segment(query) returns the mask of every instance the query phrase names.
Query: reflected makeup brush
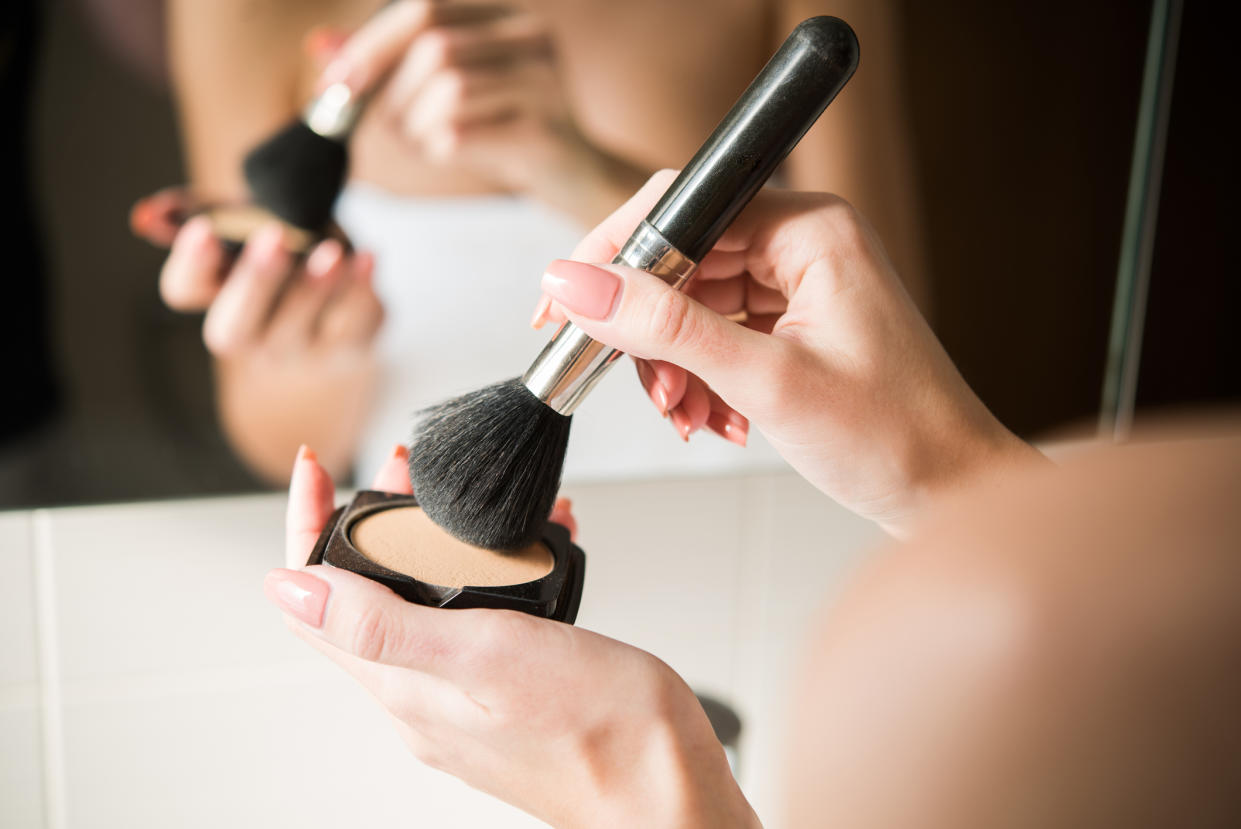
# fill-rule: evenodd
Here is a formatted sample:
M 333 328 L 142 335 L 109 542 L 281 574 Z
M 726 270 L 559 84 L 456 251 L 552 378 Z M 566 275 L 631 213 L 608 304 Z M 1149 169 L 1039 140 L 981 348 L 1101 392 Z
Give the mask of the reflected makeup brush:
M 293 226 L 319 233 L 331 220 L 334 203 L 344 186 L 348 163 L 347 141 L 361 113 L 361 97 L 343 83 L 336 83 L 329 86 L 308 104 L 301 118 L 290 123 L 251 151 L 244 159 L 243 171 L 255 201 Z
M 461 540 L 492 550 L 518 550 L 539 537 L 558 491 L 572 413 L 621 353 L 593 339 L 570 322 L 564 325 L 522 377 L 502 382 L 424 410 L 410 455 L 411 482 L 427 517 Z M 827 16 L 811 18 L 798 25 L 626 242 L 612 262 L 649 271 L 679 290 L 692 275 L 699 262 L 847 82 L 858 64 L 858 44 L 852 29 L 843 21 Z

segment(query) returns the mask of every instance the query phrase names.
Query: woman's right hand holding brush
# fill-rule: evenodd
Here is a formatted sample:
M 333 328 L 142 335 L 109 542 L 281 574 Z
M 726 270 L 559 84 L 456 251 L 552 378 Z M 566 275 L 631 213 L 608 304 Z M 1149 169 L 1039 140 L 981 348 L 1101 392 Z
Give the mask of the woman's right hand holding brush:
M 701 263 L 687 293 L 677 293 L 656 276 L 621 266 L 580 264 L 609 261 L 673 179 L 663 171 L 583 240 L 570 261 L 554 261 L 543 278 L 544 299 L 534 322 L 567 317 L 591 336 L 638 358 L 639 376 L 655 404 L 685 437 L 703 426 L 741 443 L 751 421 L 799 473 L 841 504 L 901 535 L 910 527 L 923 503 L 958 487 L 980 472 L 1040 457 L 1000 423 L 973 394 L 903 288 L 871 226 L 847 202 L 827 194 L 762 191 Z

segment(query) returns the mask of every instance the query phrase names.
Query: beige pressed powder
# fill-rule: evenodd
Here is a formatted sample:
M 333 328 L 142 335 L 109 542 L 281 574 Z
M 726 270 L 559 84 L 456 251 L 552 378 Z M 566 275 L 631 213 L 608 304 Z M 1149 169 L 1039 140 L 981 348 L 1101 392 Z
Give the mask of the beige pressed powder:
M 215 233 L 218 237 L 242 244 L 256 229 L 263 225 L 275 221 L 280 223 L 284 230 L 285 247 L 292 253 L 305 253 L 318 241 L 316 235 L 308 231 L 283 221 L 266 210 L 255 205 L 238 204 L 234 205 L 216 205 L 207 209 L 205 213 L 210 219 Z
M 432 585 L 457 588 L 466 586 L 491 587 L 520 584 L 537 580 L 551 572 L 554 562 L 551 552 L 543 543 L 536 543 L 515 552 L 497 552 L 470 545 L 451 536 L 431 521 L 419 507 L 410 506 L 382 510 L 363 517 L 352 526 L 349 536 L 354 547 L 370 560 L 386 568 Z

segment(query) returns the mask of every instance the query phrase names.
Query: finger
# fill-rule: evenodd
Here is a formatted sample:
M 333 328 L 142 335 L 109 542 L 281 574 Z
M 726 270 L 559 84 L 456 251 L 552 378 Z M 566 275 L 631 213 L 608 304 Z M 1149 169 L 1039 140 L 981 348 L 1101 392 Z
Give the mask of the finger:
M 341 283 L 336 294 L 325 308 L 320 318 L 316 337 L 319 342 L 333 344 L 367 345 L 374 339 L 384 319 L 384 309 L 374 290 L 371 276 L 373 269 L 373 258 L 369 253 L 363 252 L 353 256 L 353 273 Z
M 712 391 L 707 389 L 711 411 L 706 423 L 706 428 L 721 437 L 742 447 L 746 446 L 749 428 L 749 420 L 737 412 Z
M 700 282 L 695 278 L 690 284 L 687 294 L 709 308 L 722 315 L 734 314 L 747 309 L 747 283 L 742 277 Z
M 537 106 L 532 98 L 533 92 L 518 79 L 496 77 L 490 71 L 480 78 L 477 73 L 463 73 L 444 71 L 428 80 L 424 91 L 408 109 L 403 120 L 402 129 L 411 138 L 425 141 L 437 132 L 449 127 L 463 131 L 473 126 L 489 124 L 503 120 L 508 116 Z
M 204 215 L 192 219 L 177 233 L 168 256 L 161 270 L 159 285 L 161 297 L 170 308 L 180 311 L 202 311 L 216 298 L 222 284 L 221 272 L 224 262 L 224 254 L 214 236 L 210 221 Z
M 686 389 L 687 373 L 679 367 L 663 361 L 642 360 L 635 358 L 635 363 L 638 367 L 639 379 L 661 415 L 666 415 L 680 403 Z
M 562 497 L 556 499 L 549 520 L 565 527 L 570 531 L 570 540 L 575 540 L 578 528 L 577 523 L 572 513 L 572 501 L 568 498 Z
M 163 247 L 170 246 L 192 209 L 193 200 L 185 189 L 177 187 L 164 189 L 141 199 L 135 203 L 130 213 L 130 227 L 134 234 L 156 245 Z
M 746 251 L 741 250 L 737 251 L 714 249 L 703 258 L 694 274 L 694 280 L 697 282 L 729 278 L 743 275 L 746 270 Z
M 298 451 L 290 479 L 289 498 L 286 513 L 286 566 L 299 569 L 305 565 L 321 532 L 327 524 L 334 508 L 334 487 L 330 476 L 318 462 L 315 452 L 304 444 Z
M 651 275 L 635 269 L 614 265 L 594 266 L 559 259 L 549 266 L 542 280 L 542 290 L 564 307 L 570 319 L 591 337 L 640 358 L 666 360 L 701 378 L 737 409 L 745 412 L 766 405 L 762 399 L 763 384 L 754 383 L 754 377 L 782 377 L 791 344 L 778 338 L 763 336 L 722 316 Z
M 286 614 L 286 624 L 294 634 L 341 667 L 363 686 L 393 717 L 401 731 L 413 730 L 420 731 L 438 726 L 461 727 L 476 722 L 481 709 L 469 695 L 463 694 L 452 684 L 439 677 L 405 669 L 363 660 L 322 639 L 298 619 Z M 304 575 L 296 573 L 286 579 L 282 578 L 287 571 L 273 571 L 265 581 L 264 588 L 270 600 L 280 606 L 281 599 L 272 593 L 277 590 L 284 590 L 291 594 L 288 599 L 295 600 L 299 588 L 292 580 Z
M 396 64 L 417 35 L 432 25 L 434 18 L 434 4 L 425 0 L 399 0 L 382 9 L 348 39 L 322 73 L 316 85 L 316 90 L 320 92 L 335 83 L 343 83 L 356 93 L 366 92 L 375 87 Z
M 388 459 L 378 471 L 372 483 L 372 489 L 385 492 L 404 494 L 413 494 L 409 470 L 409 453 L 407 448 L 400 444 L 396 444 Z
M 670 413 L 670 419 L 674 427 L 684 440 L 688 441 L 690 435 L 704 426 L 710 413 L 710 404 L 705 384 L 698 378 L 691 375 L 687 377 L 685 392 L 680 402 Z
M 290 269 L 291 259 L 284 246 L 282 229 L 279 224 L 271 223 L 262 227 L 252 236 L 208 311 L 204 323 L 204 339 L 211 351 L 220 356 L 231 354 L 258 338 L 272 314 L 274 305 Z
M 304 348 L 313 338 L 319 318 L 348 267 L 343 247 L 338 241 L 329 239 L 316 246 L 307 259 L 304 269 L 283 294 L 274 311 L 268 329 L 268 339 L 275 347 Z
M 281 608 L 302 622 L 305 630 L 344 652 L 369 662 L 409 669 L 455 681 L 469 687 L 486 681 L 501 666 L 514 636 L 532 636 L 531 626 L 539 621 L 517 613 L 489 610 L 456 609 L 448 611 L 407 602 L 379 583 L 344 569 L 315 565 L 302 571 L 278 570 L 269 573 L 265 586 L 269 595 Z
M 584 262 L 607 262 L 613 258 L 634 230 L 677 176 L 679 171 L 666 169 L 654 173 L 640 189 L 627 201 L 606 218 L 580 242 L 571 255 L 572 260 Z

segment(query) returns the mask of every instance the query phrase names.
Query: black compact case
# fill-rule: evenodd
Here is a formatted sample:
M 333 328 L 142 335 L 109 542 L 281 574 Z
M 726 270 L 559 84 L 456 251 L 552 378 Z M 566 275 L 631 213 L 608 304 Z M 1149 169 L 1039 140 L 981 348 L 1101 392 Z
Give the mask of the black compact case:
M 516 610 L 536 616 L 573 624 L 579 608 L 585 571 L 585 557 L 583 551 L 571 542 L 568 528 L 548 521 L 541 539 L 553 557 L 553 567 L 547 575 L 537 580 L 521 584 L 486 587 L 446 587 L 423 582 L 405 574 L 381 566 L 363 555 L 351 542 L 352 527 L 360 520 L 379 511 L 403 507 L 418 507 L 415 496 L 364 490 L 357 493 L 349 503 L 335 511 L 316 543 L 307 564 L 326 564 L 355 572 L 382 584 L 409 601 L 426 606 L 449 608 L 491 608 Z

